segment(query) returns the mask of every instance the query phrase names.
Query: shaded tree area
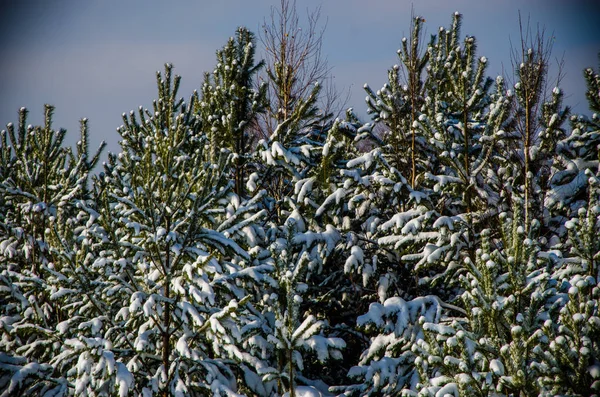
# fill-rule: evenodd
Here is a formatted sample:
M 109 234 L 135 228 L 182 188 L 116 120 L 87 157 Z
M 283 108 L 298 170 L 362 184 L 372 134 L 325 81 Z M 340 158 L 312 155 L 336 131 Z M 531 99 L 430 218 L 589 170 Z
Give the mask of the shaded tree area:
M 479 54 L 476 39 L 461 33 L 462 15 L 452 14 L 450 25 L 424 40 L 424 19 L 413 14 L 409 38 L 403 38 L 397 64 L 388 69 L 388 80 L 379 91 L 365 85 L 369 121 L 334 105 L 339 95 L 326 88 L 330 70 L 321 53 L 323 32 L 318 8 L 303 27 L 294 1 L 282 0 L 257 36 L 243 27 L 216 53 L 216 67 L 186 100 L 179 96 L 180 80 L 169 63 L 157 76 L 157 97 L 148 107 L 125 113 L 119 130 L 121 150 L 97 168 L 103 146 L 90 153 L 86 119 L 81 120 L 81 137 L 74 149 L 64 145 L 65 131 L 52 129 L 53 106 L 46 106 L 43 126 L 27 125 L 27 109 L 0 134 L 0 396 L 26 395 L 299 396 L 459 396 L 600 395 L 600 166 L 600 68 L 584 70 L 591 116 L 573 114 L 563 103 L 563 90 L 549 77 L 551 46 L 544 34 L 523 25 L 510 76 L 487 76 L 487 58 Z M 257 60 L 261 43 L 265 61 Z

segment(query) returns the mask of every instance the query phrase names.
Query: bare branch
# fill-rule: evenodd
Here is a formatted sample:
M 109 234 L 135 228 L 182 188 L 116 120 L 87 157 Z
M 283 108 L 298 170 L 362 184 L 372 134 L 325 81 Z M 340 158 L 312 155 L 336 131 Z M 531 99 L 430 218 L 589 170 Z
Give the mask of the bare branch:
M 295 0 L 281 0 L 279 7 L 272 7 L 270 18 L 264 21 L 259 37 L 265 56 L 266 67 L 259 81 L 268 85 L 269 108 L 259 124 L 258 131 L 262 138 L 267 138 L 272 134 L 278 124 L 289 117 L 298 106 L 310 96 L 316 83 L 324 84 L 326 88 L 319 100 L 320 114 L 304 121 L 304 125 L 310 125 L 322 119 L 330 119 L 326 115 L 339 113 L 338 109 L 341 105 L 331 77 L 331 70 L 322 52 L 322 44 L 327 22 L 321 24 L 321 8 L 319 7 L 311 11 L 307 10 L 306 19 L 303 26 L 297 11 Z

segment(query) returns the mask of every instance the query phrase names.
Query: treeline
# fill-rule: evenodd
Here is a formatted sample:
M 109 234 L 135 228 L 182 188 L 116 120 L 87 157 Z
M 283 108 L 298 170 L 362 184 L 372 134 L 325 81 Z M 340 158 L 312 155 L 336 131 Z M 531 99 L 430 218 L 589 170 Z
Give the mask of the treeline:
M 81 120 L 81 137 L 75 148 L 64 145 L 65 131 L 52 129 L 53 106 L 46 106 L 44 126 L 27 125 L 27 110 L 21 108 L 17 125 L 9 124 L 0 137 L 0 395 L 61 395 L 352 396 L 469 396 L 598 395 L 600 388 L 600 169 L 600 71 L 585 69 L 591 116 L 570 114 L 561 90 L 549 80 L 550 47 L 542 34 L 522 34 L 512 76 L 491 78 L 486 75 L 487 58 L 477 54 L 475 37 L 460 35 L 461 14 L 453 14 L 451 25 L 425 41 L 421 30 L 425 19 L 413 18 L 410 37 L 403 39 L 398 63 L 388 71 L 388 82 L 377 92 L 365 85 L 370 122 L 363 122 L 351 110 L 336 118 L 336 94 L 327 88 L 328 67 L 321 57 L 318 12 L 309 15 L 308 29 L 301 31 L 294 4 L 284 0 L 262 30 L 266 61 L 255 60 L 256 38 L 243 27 L 217 53 L 216 68 L 187 100 L 178 96 L 179 78 L 169 63 L 157 77 L 158 96 L 149 107 L 123 114 L 120 151 L 96 169 L 103 147 L 89 151 L 87 121 Z

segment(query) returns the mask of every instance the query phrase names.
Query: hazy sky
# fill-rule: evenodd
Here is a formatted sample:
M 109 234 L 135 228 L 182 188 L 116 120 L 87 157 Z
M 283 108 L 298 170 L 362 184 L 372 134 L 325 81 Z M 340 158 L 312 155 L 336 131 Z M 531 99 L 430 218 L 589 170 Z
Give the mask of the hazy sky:
M 200 87 L 204 71 L 213 70 L 216 52 L 241 24 L 258 33 L 271 7 L 279 4 L 279 0 L 175 0 L 171 1 L 145 0 L 96 0 L 50 1 L 10 0 L 0 3 L 0 126 L 17 120 L 17 110 L 24 105 L 31 110 L 29 123 L 41 123 L 44 102 L 56 105 L 54 128 L 67 127 L 69 144 L 78 139 L 79 118 L 88 117 L 91 131 L 92 149 L 105 139 L 111 152 L 119 152 L 117 127 L 122 124 L 121 114 L 139 106 L 149 107 L 156 96 L 155 71 L 162 70 L 165 62 L 173 63 L 177 74 L 183 75 L 180 96 L 188 97 L 193 90 Z M 493 77 L 510 69 L 510 42 L 518 44 L 518 11 L 535 27 L 545 27 L 547 37 L 554 37 L 553 56 L 565 59 L 565 76 L 561 85 L 567 95 L 566 102 L 578 112 L 588 113 L 582 69 L 590 66 L 597 67 L 600 48 L 600 1 L 516 0 L 435 0 L 423 1 L 387 0 L 297 0 L 299 14 L 321 5 L 322 21 L 328 23 L 323 44 L 338 90 L 349 88 L 352 95 L 348 104 L 364 115 L 366 109 L 362 87 L 366 82 L 376 90 L 385 82 L 388 68 L 398 62 L 396 52 L 403 36 L 408 34 L 412 5 L 416 14 L 425 17 L 427 34 L 435 33 L 440 26 L 450 26 L 452 12 L 459 11 L 464 15 L 462 34 L 477 37 L 479 53 L 489 59 L 488 74 Z

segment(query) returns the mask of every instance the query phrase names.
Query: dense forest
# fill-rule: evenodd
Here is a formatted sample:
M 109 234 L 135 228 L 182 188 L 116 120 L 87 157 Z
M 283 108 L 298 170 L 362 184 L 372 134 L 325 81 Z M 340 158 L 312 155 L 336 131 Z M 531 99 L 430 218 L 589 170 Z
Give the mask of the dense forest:
M 328 83 L 329 68 L 320 53 L 322 33 L 316 12 L 302 28 L 293 3 L 283 0 L 257 37 L 243 27 L 218 51 L 214 70 L 205 74 L 203 85 L 188 97 L 179 97 L 180 80 L 169 63 L 157 76 L 157 98 L 148 106 L 125 114 L 119 130 L 121 153 L 104 155 L 102 147 L 89 149 L 87 120 L 82 118 L 80 138 L 74 148 L 65 144 L 66 131 L 52 129 L 53 107 L 47 104 L 43 126 L 28 125 L 26 108 L 21 109 L 16 124 L 9 123 L 0 135 L 0 395 L 81 396 L 511 396 L 600 395 L 600 70 L 585 69 L 590 116 L 571 113 L 551 75 L 551 46 L 543 34 L 523 28 L 509 75 L 490 78 L 486 73 L 487 58 L 478 54 L 475 38 L 461 34 L 461 14 L 451 15 L 450 26 L 424 38 L 422 17 L 412 17 L 410 36 L 403 39 L 396 64 L 388 70 L 388 81 L 379 91 L 365 86 L 369 120 L 361 120 Z M 257 60 L 260 47 L 265 59 Z

